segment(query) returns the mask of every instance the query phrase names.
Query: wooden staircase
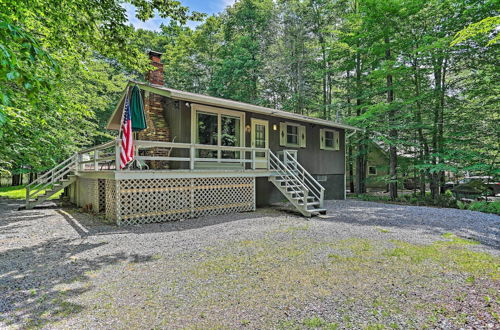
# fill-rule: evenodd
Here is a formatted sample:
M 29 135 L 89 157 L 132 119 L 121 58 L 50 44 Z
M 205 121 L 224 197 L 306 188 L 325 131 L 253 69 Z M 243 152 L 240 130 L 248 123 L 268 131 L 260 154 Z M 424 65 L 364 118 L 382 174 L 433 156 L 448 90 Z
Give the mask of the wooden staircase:
M 269 169 L 275 173 L 269 179 L 291 203 L 301 214 L 307 217 L 326 213 L 326 209 L 323 208 L 324 204 L 324 192 L 325 188 L 314 179 L 311 174 L 304 169 L 297 160 L 284 150 L 284 161 L 280 160 L 275 154 L 269 151 Z
M 58 192 L 72 184 L 76 179 L 76 172 L 78 160 L 77 153 L 61 163 L 57 165 L 49 171 L 40 176 L 34 181 L 26 187 L 26 200 L 25 209 L 31 209 L 47 200 L 49 198 Z

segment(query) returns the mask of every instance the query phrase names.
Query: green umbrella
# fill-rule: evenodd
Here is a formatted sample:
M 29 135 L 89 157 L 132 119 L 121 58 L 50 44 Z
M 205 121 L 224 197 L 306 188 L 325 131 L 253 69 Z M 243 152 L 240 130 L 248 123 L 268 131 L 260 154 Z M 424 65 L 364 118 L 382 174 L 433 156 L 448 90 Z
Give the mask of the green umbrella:
M 141 93 L 139 88 L 136 84 L 132 89 L 130 100 L 131 123 L 133 131 L 139 131 L 143 130 L 147 128 L 147 126 L 145 118 L 143 102 Z

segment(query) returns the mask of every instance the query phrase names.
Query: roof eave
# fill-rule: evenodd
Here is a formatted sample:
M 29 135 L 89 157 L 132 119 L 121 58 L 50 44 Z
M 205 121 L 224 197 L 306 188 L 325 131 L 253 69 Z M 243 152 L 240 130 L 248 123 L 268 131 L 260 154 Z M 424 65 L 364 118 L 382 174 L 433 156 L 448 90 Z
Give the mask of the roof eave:
M 134 81 L 130 81 L 129 84 L 131 83 L 139 85 L 144 89 L 175 99 L 183 100 L 192 102 L 217 106 L 222 106 L 226 108 L 241 110 L 269 115 L 277 117 L 283 118 L 327 126 L 358 131 L 362 131 L 362 129 L 352 126 L 321 119 L 291 113 L 280 110 L 268 108 L 236 101 L 209 96 L 187 92 L 167 88 L 163 86 Z

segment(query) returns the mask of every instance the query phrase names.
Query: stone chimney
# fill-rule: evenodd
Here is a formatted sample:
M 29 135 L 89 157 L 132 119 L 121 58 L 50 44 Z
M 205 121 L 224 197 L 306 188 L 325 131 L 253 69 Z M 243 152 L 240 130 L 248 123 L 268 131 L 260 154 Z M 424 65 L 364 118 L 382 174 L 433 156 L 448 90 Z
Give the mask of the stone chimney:
M 144 110 L 146 119 L 147 129 L 137 132 L 137 140 L 162 141 L 166 142 L 170 141 L 170 131 L 165 117 L 164 110 L 166 99 L 162 96 L 152 92 L 144 91 Z M 156 69 L 152 71 L 147 72 L 146 79 L 150 84 L 159 85 L 163 86 L 164 82 L 163 69 L 163 65 L 161 62 L 162 53 L 150 51 L 148 53 L 151 63 Z M 169 148 L 153 148 L 146 150 L 141 150 L 141 155 L 166 157 L 169 153 Z M 168 168 L 168 161 L 146 161 L 150 169 L 163 169 Z
M 151 61 L 151 65 L 153 65 L 156 69 L 152 71 L 148 71 L 146 75 L 146 79 L 149 83 L 157 85 L 164 85 L 163 64 L 161 63 L 161 59 L 162 53 L 154 51 L 149 51 L 148 54 Z

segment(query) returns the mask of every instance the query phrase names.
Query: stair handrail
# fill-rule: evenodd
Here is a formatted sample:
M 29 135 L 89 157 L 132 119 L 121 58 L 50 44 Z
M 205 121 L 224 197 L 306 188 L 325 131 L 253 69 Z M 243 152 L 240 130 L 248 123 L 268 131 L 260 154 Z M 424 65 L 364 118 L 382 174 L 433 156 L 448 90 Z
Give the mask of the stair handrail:
M 75 153 L 70 157 L 61 162 L 26 186 L 26 200 L 27 202 L 40 191 L 45 189 L 50 185 L 55 183 L 62 179 L 66 175 L 77 165 L 77 154 Z
M 311 189 L 309 189 L 314 196 L 319 200 L 321 208 L 323 206 L 324 194 L 325 189 L 295 158 L 286 150 L 283 150 L 286 156 L 287 162 L 286 166 L 291 170 L 298 169 L 299 174 L 302 174 L 303 181 L 308 187 L 314 188 L 315 192 Z M 288 165 L 288 162 L 293 162 L 294 169 L 290 168 L 292 167 Z
M 285 172 L 286 176 L 292 177 L 303 189 L 302 190 L 304 194 L 304 198 L 306 198 L 308 194 L 309 190 L 309 188 L 290 170 L 288 166 L 287 166 L 270 150 L 269 149 L 269 154 L 268 165 L 271 170 L 273 170 Z M 273 167 L 271 161 L 274 161 L 278 166 Z

